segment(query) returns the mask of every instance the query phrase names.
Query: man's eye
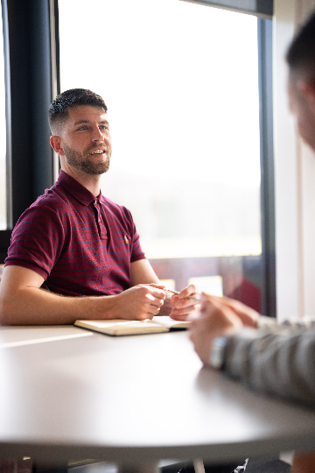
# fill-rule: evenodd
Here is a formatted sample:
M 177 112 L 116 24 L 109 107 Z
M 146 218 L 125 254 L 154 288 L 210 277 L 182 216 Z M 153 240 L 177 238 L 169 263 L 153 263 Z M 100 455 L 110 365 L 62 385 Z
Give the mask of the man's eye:
M 87 129 L 87 127 L 85 126 L 81 126 L 77 129 L 80 131 L 83 131 Z
M 102 130 L 108 130 L 108 126 L 106 125 L 101 125 L 99 128 Z

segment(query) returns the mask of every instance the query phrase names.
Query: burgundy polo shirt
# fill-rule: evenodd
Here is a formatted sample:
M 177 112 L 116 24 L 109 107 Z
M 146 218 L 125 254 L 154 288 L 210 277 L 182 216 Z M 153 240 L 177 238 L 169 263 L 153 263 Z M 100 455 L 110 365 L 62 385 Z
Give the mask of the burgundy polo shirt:
M 145 258 L 131 214 L 126 208 L 115 203 L 100 194 L 97 198 L 89 191 L 66 173 L 61 170 L 58 181 L 33 203 L 20 217 L 13 231 L 5 265 L 16 265 L 31 269 L 43 276 L 50 290 L 60 294 L 75 296 L 90 295 L 109 295 L 116 294 L 130 287 L 130 263 Z

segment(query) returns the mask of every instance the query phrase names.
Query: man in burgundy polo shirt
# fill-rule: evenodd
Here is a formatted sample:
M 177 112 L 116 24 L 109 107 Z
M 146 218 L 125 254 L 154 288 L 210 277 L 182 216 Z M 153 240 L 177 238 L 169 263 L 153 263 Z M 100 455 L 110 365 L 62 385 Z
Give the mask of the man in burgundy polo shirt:
M 158 314 L 171 314 L 184 317 L 192 308 L 192 299 L 169 299 L 140 246 L 139 237 L 130 212 L 124 207 L 118 205 L 103 196 L 100 189 L 100 177 L 109 169 L 112 146 L 106 105 L 100 96 L 86 89 L 71 89 L 60 94 L 52 103 L 49 110 L 49 122 L 52 134 L 50 141 L 52 147 L 60 157 L 61 169 L 58 181 L 32 204 L 21 216 L 13 230 L 0 288 L 0 324 L 13 325 L 38 324 L 71 324 L 77 319 L 111 319 L 115 318 L 146 319 Z M 195 286 L 189 286 L 182 294 L 191 295 L 195 293 Z

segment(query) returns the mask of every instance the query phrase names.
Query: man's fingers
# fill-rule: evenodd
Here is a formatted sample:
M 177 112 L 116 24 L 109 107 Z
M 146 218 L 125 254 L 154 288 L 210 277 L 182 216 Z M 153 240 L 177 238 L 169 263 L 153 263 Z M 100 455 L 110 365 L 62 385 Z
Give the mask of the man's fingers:
M 164 298 L 157 297 L 152 294 L 153 293 L 149 293 L 144 297 L 149 301 L 147 302 L 148 306 L 147 310 L 148 310 L 150 314 L 154 315 L 158 315 L 159 312 L 164 303 Z
M 165 292 L 165 285 L 163 284 L 151 283 L 147 285 L 150 287 L 152 287 L 164 290 Z
M 197 295 L 197 291 L 195 286 L 191 284 L 191 285 L 188 286 L 181 291 L 178 296 L 180 299 L 184 299 L 191 296 Z
M 182 299 L 175 301 L 173 308 L 178 310 L 182 309 L 184 309 L 187 311 L 190 307 L 191 311 L 196 305 L 200 304 L 199 301 L 195 301 L 190 299 Z
M 165 298 L 165 292 L 162 287 L 158 287 L 158 285 L 153 284 L 151 285 L 141 285 L 141 287 L 145 289 L 147 292 L 147 294 L 152 294 L 153 296 L 164 300 Z
M 186 314 L 181 315 L 177 313 L 175 313 L 172 311 L 170 315 L 171 318 L 175 320 L 182 321 L 190 320 L 189 319 L 189 314 L 186 313 Z
M 189 285 L 189 286 L 183 289 L 179 294 L 173 295 L 171 299 L 173 308 L 179 301 L 186 301 L 183 303 L 187 303 L 187 301 L 191 300 L 192 297 L 197 296 L 197 291 L 195 286 L 193 285 Z

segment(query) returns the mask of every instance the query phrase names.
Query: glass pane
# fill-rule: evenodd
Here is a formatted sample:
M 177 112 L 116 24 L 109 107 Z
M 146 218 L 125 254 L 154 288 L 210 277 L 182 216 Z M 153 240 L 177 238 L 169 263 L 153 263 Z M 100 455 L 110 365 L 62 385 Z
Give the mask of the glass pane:
M 6 190 L 6 128 L 5 105 L 5 93 L 4 70 L 4 59 L 3 36 L 2 23 L 0 20 L 0 230 L 4 230 L 7 229 L 7 214 L 6 207 L 7 209 Z M 0 18 L 2 18 L 1 3 L 0 4 Z
M 90 0 L 88 9 L 84 0 L 60 0 L 61 90 L 76 87 L 86 87 L 102 95 L 108 106 L 113 139 L 113 152 L 110 172 L 103 176 L 102 191 L 107 196 L 131 210 L 146 254 L 162 279 L 178 279 L 163 269 L 169 260 L 184 261 L 210 261 L 206 270 L 193 269 L 191 277 L 223 276 L 219 269 L 209 269 L 213 258 L 228 258 L 237 257 L 237 271 L 243 271 L 243 257 L 250 257 L 259 262 L 261 251 L 260 222 L 260 174 L 257 21 L 255 17 L 175 0 Z

